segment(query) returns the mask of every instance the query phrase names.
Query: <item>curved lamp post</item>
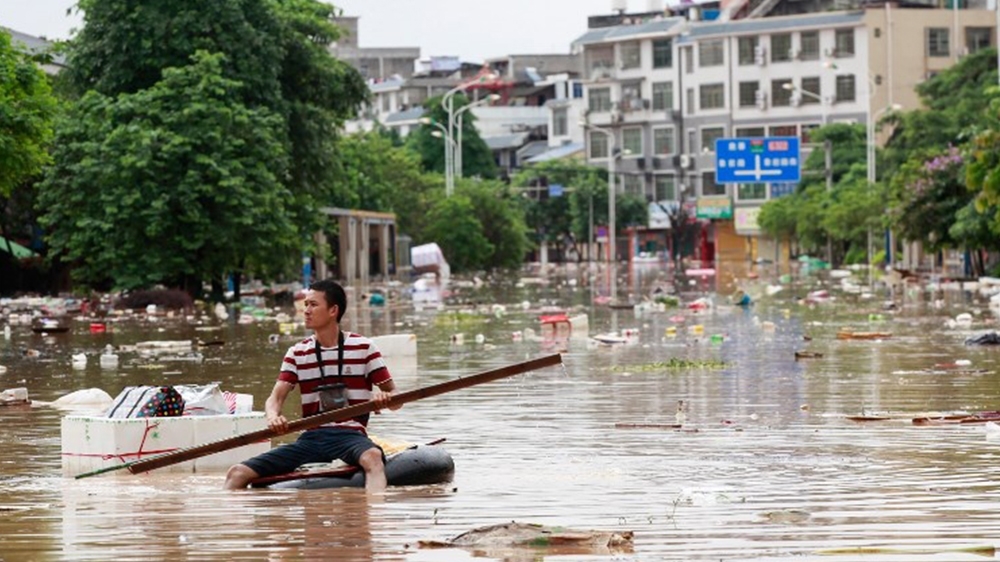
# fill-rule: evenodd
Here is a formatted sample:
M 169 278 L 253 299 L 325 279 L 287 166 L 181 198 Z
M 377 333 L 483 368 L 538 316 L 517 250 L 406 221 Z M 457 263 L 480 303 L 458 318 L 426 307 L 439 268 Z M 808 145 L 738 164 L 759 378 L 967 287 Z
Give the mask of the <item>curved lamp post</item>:
M 448 116 L 448 121 L 445 133 L 448 140 L 445 142 L 446 150 L 451 152 L 450 157 L 446 157 L 446 163 L 451 162 L 450 166 L 446 165 L 445 175 L 446 191 L 446 195 L 449 196 L 453 193 L 454 188 L 455 166 L 455 150 L 456 144 L 455 125 L 456 111 L 454 107 L 454 97 L 456 93 L 463 92 L 477 82 L 467 82 L 454 87 L 443 95 L 441 101 L 441 106 Z M 492 73 L 488 73 L 479 78 L 480 82 L 494 79 L 496 75 Z
M 816 100 L 820 103 L 822 115 L 821 119 L 823 125 L 827 125 L 828 115 L 826 98 L 814 93 L 798 87 L 792 82 L 786 82 L 781 85 L 783 89 L 793 92 L 798 92 Z

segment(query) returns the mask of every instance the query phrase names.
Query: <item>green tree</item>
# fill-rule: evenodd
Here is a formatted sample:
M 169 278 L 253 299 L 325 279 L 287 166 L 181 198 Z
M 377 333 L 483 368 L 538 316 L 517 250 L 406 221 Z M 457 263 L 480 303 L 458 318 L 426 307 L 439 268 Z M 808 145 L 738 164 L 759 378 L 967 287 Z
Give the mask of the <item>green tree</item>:
M 474 125 L 476 120 L 470 109 L 462 114 L 462 153 L 463 173 L 464 177 L 496 178 L 497 174 L 496 166 L 490 149 L 482 139 Z M 419 154 L 425 170 L 444 173 L 445 167 L 444 152 L 445 138 L 434 137 L 433 133 L 441 131 L 435 124 L 427 124 L 411 132 L 407 139 L 408 145 Z M 424 116 L 447 129 L 448 119 L 447 113 L 441 106 L 441 95 L 428 99 L 424 104 L 425 111 Z M 470 102 L 463 94 L 456 94 L 453 99 L 455 113 Z
M 493 246 L 483 233 L 483 226 L 476 216 L 474 204 L 466 195 L 457 193 L 451 197 L 444 197 L 431 207 L 428 218 L 428 225 L 425 231 L 426 242 L 435 241 L 440 246 L 452 270 L 456 272 L 472 271 L 486 268 L 486 257 L 492 254 Z
M 433 188 L 442 188 L 440 178 L 422 173 L 418 155 L 407 148 L 394 146 L 392 138 L 376 132 L 369 132 L 346 136 L 338 143 L 337 162 L 337 182 L 349 197 L 347 205 L 353 208 L 376 211 L 393 212 L 397 215 L 397 224 L 401 232 L 418 237 L 424 223 L 424 216 L 428 209 L 428 192 Z
M 224 56 L 199 52 L 188 66 L 163 71 L 164 79 L 147 89 L 112 97 L 91 91 L 64 118 L 55 143 L 54 163 L 38 195 L 43 224 L 48 230 L 52 252 L 75 264 L 75 277 L 88 285 L 129 289 L 161 283 L 181 287 L 196 295 L 204 278 L 219 283 L 228 272 L 245 271 L 267 277 L 297 259 L 300 239 L 288 208 L 291 196 L 280 180 L 286 175 L 288 160 L 282 139 L 283 119 L 264 108 L 248 109 L 239 98 L 240 84 L 223 76 Z
M 220 2 L 203 2 L 199 0 L 179 0 L 168 2 L 152 0 L 78 0 L 77 9 L 83 12 L 84 25 L 69 44 L 67 76 L 80 94 L 93 90 L 108 96 L 137 92 L 151 87 L 162 79 L 164 69 L 187 65 L 192 55 L 199 50 L 227 55 L 226 77 L 240 82 L 240 98 L 252 105 L 276 106 L 281 98 L 280 76 L 283 44 L 279 36 L 279 23 L 266 0 L 231 0 Z
M 803 179 L 795 193 L 766 202 L 762 207 L 758 220 L 763 232 L 778 239 L 794 240 L 799 251 L 822 255 L 829 240 L 834 250 L 832 258 L 835 263 L 865 260 L 868 229 L 881 229 L 881 190 L 876 186 L 868 186 L 865 164 L 866 130 L 862 125 L 832 124 L 814 130 L 810 135 L 817 144 L 831 142 L 832 159 L 831 177 L 832 189 L 827 188 L 825 165 L 825 151 L 821 148 L 814 148 L 803 164 Z
M 0 28 L 0 233 L 6 241 L 4 254 L 13 255 L 9 240 L 13 233 L 31 222 L 24 212 L 28 208 L 25 202 L 31 200 L 31 195 L 25 186 L 40 175 L 42 168 L 49 160 L 48 150 L 53 134 L 53 121 L 59 106 L 46 77 L 32 56 L 15 48 L 12 44 L 10 35 Z
M 568 240 L 579 256 L 583 255 L 582 245 L 589 239 L 591 221 L 596 225 L 608 225 L 608 186 L 606 169 L 592 166 L 573 160 L 559 160 L 542 163 L 522 169 L 512 180 L 512 184 L 530 196 L 524 198 L 525 212 L 529 229 L 536 234 L 536 240 L 551 243 L 561 248 L 564 241 Z M 629 226 L 648 224 L 648 204 L 642 197 L 619 193 L 616 197 L 616 230 L 620 232 Z M 547 197 L 541 183 L 563 185 L 565 190 L 563 197 Z
M 457 183 L 455 194 L 450 197 L 444 196 L 442 192 L 435 190 L 432 195 L 426 224 L 417 243 L 438 242 L 453 271 L 460 272 L 467 271 L 518 268 L 522 263 L 530 245 L 522 209 L 517 197 L 501 182 L 464 180 Z
M 251 109 L 264 109 L 282 119 L 278 140 L 292 161 L 280 179 L 291 192 L 288 208 L 304 246 L 324 221 L 318 207 L 348 204 L 351 194 L 337 185 L 336 140 L 343 120 L 355 114 L 366 100 L 368 89 L 358 71 L 332 57 L 327 49 L 340 33 L 332 21 L 337 9 L 318 0 L 230 0 L 225 2 L 136 0 L 82 0 L 77 4 L 84 15 L 84 27 L 69 45 L 70 80 L 80 94 L 92 89 L 108 97 L 139 92 L 159 82 L 165 68 L 186 66 L 196 50 L 225 54 L 227 62 L 222 75 L 238 86 L 232 97 Z M 302 252 L 295 251 L 284 258 L 286 263 Z
M 48 147 L 53 135 L 52 124 L 58 106 L 45 75 L 29 55 L 14 48 L 10 36 L 0 28 L 0 163 L 0 197 L 9 197 L 14 189 L 31 177 L 39 174 L 43 165 L 49 161 Z
M 975 196 L 966 186 L 965 162 L 961 153 L 955 146 L 944 150 L 922 151 L 907 160 L 892 179 L 890 195 L 890 218 L 897 234 L 907 240 L 919 241 L 930 251 L 959 247 L 958 240 L 952 237 L 950 231 L 958 212 L 970 204 Z

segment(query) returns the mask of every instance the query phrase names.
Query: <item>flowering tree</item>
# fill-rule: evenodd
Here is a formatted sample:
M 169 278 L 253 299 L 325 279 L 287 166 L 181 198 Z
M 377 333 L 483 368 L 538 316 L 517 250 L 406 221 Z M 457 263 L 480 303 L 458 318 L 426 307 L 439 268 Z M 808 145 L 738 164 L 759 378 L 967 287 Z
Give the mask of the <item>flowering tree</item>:
M 901 239 L 922 242 L 927 249 L 934 251 L 946 248 L 959 248 L 965 245 L 952 235 L 951 228 L 955 222 L 957 213 L 973 201 L 974 195 L 966 186 L 965 175 L 966 159 L 958 147 L 950 146 L 943 150 L 925 152 L 906 161 L 892 179 L 890 187 L 889 220 Z

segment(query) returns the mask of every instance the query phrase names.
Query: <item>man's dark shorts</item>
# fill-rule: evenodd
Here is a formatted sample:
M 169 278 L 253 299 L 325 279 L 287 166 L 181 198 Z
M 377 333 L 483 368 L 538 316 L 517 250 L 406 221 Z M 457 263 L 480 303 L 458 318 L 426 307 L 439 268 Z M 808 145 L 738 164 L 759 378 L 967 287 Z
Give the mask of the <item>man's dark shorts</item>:
M 350 465 L 359 466 L 360 455 L 372 448 L 382 449 L 365 435 L 355 430 L 339 428 L 319 428 L 303 432 L 295 442 L 286 444 L 242 462 L 262 477 L 288 473 L 305 464 L 329 462 L 339 459 Z

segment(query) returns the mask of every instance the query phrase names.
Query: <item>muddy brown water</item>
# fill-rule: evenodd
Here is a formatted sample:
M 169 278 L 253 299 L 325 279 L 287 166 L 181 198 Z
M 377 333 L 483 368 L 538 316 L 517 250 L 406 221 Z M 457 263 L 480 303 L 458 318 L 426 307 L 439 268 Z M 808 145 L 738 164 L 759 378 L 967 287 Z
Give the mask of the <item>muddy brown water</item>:
M 896 313 L 881 313 L 880 303 L 842 295 L 835 304 L 812 307 L 796 304 L 807 288 L 788 289 L 745 310 L 722 306 L 696 314 L 684 309 L 646 314 L 591 306 L 584 275 L 573 287 L 554 274 L 547 285 L 500 283 L 462 292 L 470 303 L 503 303 L 508 311 L 501 318 L 484 313 L 476 321 L 444 311 L 357 307 L 350 311 L 351 327 L 372 335 L 413 331 L 418 336 L 419 359 L 394 373 L 402 391 L 561 350 L 565 368 L 551 368 L 409 404 L 403 409 L 373 418 L 372 433 L 418 442 L 442 437 L 457 466 L 454 483 L 392 490 L 372 500 L 360 490 L 223 492 L 221 473 L 131 475 L 114 473 L 76 481 L 61 474 L 59 411 L 45 406 L 0 409 L 0 560 L 468 560 L 474 553 L 458 549 L 422 550 L 415 546 L 420 539 L 445 540 L 473 528 L 512 520 L 573 528 L 635 531 L 633 552 L 565 556 L 540 553 L 494 555 L 496 559 L 591 560 L 983 560 L 958 548 L 1000 543 L 998 441 L 988 441 L 984 425 L 915 427 L 908 418 L 926 411 L 998 410 L 998 349 L 965 347 L 963 338 L 997 328 L 984 303 L 963 293 L 945 295 L 939 305 L 912 293 Z M 26 385 L 35 400 L 49 401 L 76 389 L 98 387 L 114 395 L 124 384 L 221 382 L 224 389 L 254 394 L 258 409 L 269 391 L 287 342 L 268 344 L 277 323 L 220 323 L 218 332 L 196 332 L 188 321 L 121 321 L 110 334 L 90 334 L 82 321 L 68 334 L 46 338 L 16 326 L 10 340 L 0 342 L 0 389 Z M 591 315 L 590 333 L 638 327 L 638 344 L 613 348 L 589 346 L 583 338 L 560 342 L 513 339 L 513 332 L 538 328 L 539 306 L 569 304 Z M 199 337 L 227 342 L 203 349 L 204 362 L 146 365 L 124 352 L 118 370 L 101 370 L 96 359 L 104 345 Z M 885 341 L 837 341 L 840 328 L 892 332 Z M 723 368 L 654 368 L 672 358 L 725 363 Z M 893 548 L 870 555 L 824 555 L 822 551 L 854 547 Z M 973 326 L 948 330 L 946 319 L 977 309 Z M 845 415 L 889 413 L 900 419 L 856 424 Z M 974 369 L 955 374 L 930 367 L 968 358 Z M 689 405 L 682 430 L 656 426 L 674 423 L 678 399 Z M 69 355 L 83 351 L 90 356 L 87 369 L 71 369 Z M 796 349 L 823 353 L 823 358 L 795 361 Z M 464 332 L 465 346 L 449 346 L 449 336 Z M 28 348 L 41 351 L 39 358 L 22 355 Z M 616 423 L 653 426 L 616 429 Z M 884 314 L 881 322 L 869 322 L 871 313 Z

